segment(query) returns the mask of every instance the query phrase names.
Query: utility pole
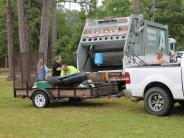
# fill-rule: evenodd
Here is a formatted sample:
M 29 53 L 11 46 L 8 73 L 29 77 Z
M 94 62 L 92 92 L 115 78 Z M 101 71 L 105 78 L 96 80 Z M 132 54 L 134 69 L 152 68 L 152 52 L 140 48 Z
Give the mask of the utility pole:
M 138 15 L 139 14 L 141 13 L 140 0 L 133 0 L 134 14 Z

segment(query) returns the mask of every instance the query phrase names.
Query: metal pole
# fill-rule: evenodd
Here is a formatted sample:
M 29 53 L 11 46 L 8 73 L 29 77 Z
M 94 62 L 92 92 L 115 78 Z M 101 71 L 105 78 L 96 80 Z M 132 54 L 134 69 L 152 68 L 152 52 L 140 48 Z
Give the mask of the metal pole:
M 133 3 L 134 10 L 134 14 L 138 15 L 139 14 L 141 13 L 140 4 L 140 0 L 134 0 Z

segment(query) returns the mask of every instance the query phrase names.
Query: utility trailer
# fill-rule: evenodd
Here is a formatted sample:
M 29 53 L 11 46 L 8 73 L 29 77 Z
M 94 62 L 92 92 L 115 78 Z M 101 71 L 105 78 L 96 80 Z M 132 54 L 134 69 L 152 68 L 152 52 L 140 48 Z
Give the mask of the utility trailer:
M 89 72 L 104 72 L 108 73 L 108 80 L 114 82 L 118 82 L 120 92 L 122 89 L 126 78 L 123 71 L 125 67 L 140 64 L 143 62 L 153 62 L 156 58 L 156 52 L 159 50 L 163 51 L 165 60 L 169 62 L 169 47 L 168 26 L 145 20 L 142 15 L 133 15 L 129 17 L 112 18 L 108 18 L 103 20 L 98 20 L 88 19 L 85 24 L 77 52 L 77 66 L 80 71 Z M 101 62 L 96 62 L 97 56 L 99 54 L 101 54 Z
M 105 81 L 102 76 L 97 80 L 95 81 L 90 73 L 89 74 L 83 73 L 73 74 L 73 75 L 61 78 L 59 76 L 58 78 L 52 77 L 46 77 L 46 74 L 44 72 L 44 68 L 41 68 L 41 70 L 43 69 L 44 80 L 38 80 L 38 75 L 40 68 L 39 69 L 38 66 L 39 61 L 41 58 L 44 62 L 44 58 L 43 54 L 39 53 L 40 54 L 33 53 L 35 54 L 27 53 L 20 53 L 18 54 L 14 54 L 13 57 L 13 69 L 14 73 L 13 77 L 14 97 L 17 98 L 29 98 L 33 101 L 32 102 L 35 107 L 41 108 L 49 106 L 50 103 L 62 101 L 64 99 L 68 98 L 70 102 L 71 101 L 74 102 L 78 102 L 85 99 L 94 98 L 108 97 L 115 96 L 121 96 L 121 94 L 118 90 L 117 84 Z

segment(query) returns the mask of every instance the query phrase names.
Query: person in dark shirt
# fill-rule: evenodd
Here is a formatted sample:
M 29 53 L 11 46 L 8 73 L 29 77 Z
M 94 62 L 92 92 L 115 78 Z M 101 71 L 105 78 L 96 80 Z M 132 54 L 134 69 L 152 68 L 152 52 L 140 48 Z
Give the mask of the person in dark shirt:
M 52 72 L 52 76 L 60 76 L 61 72 L 61 69 L 60 69 L 62 65 L 61 64 L 61 59 L 62 61 L 61 56 L 56 56 L 55 59 L 55 61 L 53 65 Z

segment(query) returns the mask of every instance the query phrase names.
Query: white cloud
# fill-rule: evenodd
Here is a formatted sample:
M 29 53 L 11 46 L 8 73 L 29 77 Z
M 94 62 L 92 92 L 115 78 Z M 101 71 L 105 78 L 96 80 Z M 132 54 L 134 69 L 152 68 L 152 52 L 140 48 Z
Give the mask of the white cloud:
M 102 5 L 102 1 L 104 0 L 98 0 L 98 2 L 97 6 L 101 6 Z
M 64 4 L 63 2 L 62 5 L 64 5 L 64 8 L 72 10 L 80 10 L 80 6 L 76 3 L 71 3 L 67 2 Z
M 62 5 L 65 5 L 63 6 L 67 9 L 73 10 L 77 10 L 80 11 L 80 5 L 76 3 L 71 3 L 67 2 L 64 4 L 63 2 Z M 97 6 L 101 6 L 102 5 L 102 1 L 104 0 L 98 0 L 98 2 Z

